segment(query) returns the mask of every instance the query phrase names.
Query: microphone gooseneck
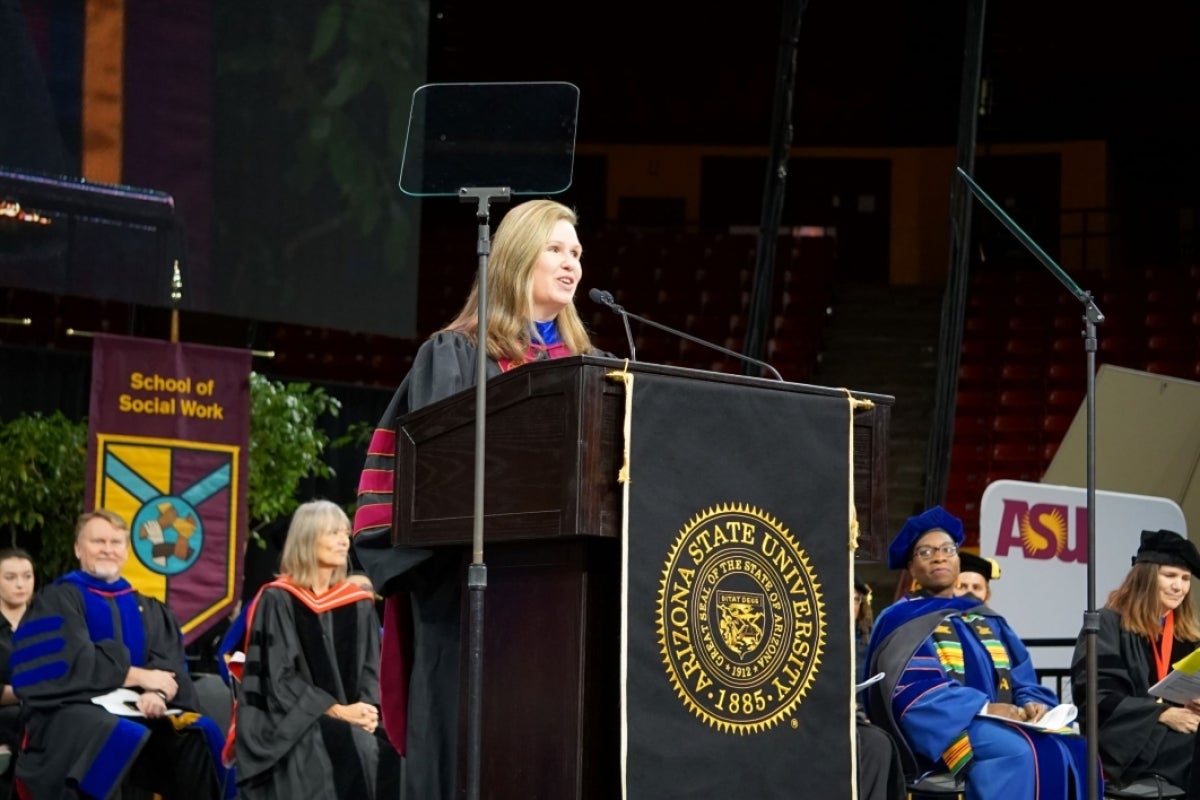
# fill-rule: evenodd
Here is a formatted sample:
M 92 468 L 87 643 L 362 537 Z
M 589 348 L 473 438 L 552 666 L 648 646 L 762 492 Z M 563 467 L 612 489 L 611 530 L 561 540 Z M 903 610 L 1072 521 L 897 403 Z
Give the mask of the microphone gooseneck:
M 598 304 L 606 306 L 622 317 L 630 353 L 630 361 L 636 362 L 636 348 L 629 321 L 629 316 L 621 306 L 615 302 L 613 295 L 608 291 L 593 287 L 589 291 L 589 298 Z
M 776 380 L 783 381 L 782 377 L 776 369 L 767 363 L 726 348 L 629 312 L 615 302 L 612 294 L 607 291 L 592 287 L 589 291 L 589 298 L 599 304 L 607 306 L 622 317 L 630 347 L 630 361 L 636 361 L 634 343 L 629 324 L 631 318 L 642 323 L 724 354 L 767 370 Z

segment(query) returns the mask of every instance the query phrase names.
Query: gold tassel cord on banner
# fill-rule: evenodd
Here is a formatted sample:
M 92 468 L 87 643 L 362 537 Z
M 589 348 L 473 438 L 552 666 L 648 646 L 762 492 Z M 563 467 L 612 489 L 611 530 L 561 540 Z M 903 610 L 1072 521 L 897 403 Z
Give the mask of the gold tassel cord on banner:
M 624 367 L 621 371 L 613 371 L 606 373 L 606 377 L 615 380 L 620 380 L 625 384 L 626 392 L 626 404 L 623 433 L 624 437 L 623 464 L 618 473 L 618 482 L 627 484 L 630 480 L 630 441 L 632 417 L 632 403 L 634 375 L 628 371 L 629 362 L 627 358 Z
M 872 409 L 876 406 L 872 400 L 860 398 L 855 398 L 852 393 L 848 388 L 842 387 L 839 389 L 844 392 L 851 403 L 851 407 L 852 411 L 859 410 L 868 410 Z
M 606 378 L 620 381 L 624 384 L 626 394 L 623 427 L 623 463 L 618 473 L 618 480 L 622 487 L 621 512 L 621 574 L 620 597 L 620 644 L 619 669 L 620 724 L 619 740 L 620 784 L 620 798 L 628 799 L 627 774 L 629 739 L 627 706 L 628 665 L 628 609 L 629 589 L 628 584 L 630 463 L 634 375 L 629 372 L 629 360 L 625 359 L 623 370 L 606 372 Z
M 84 331 L 72 328 L 67 328 L 64 333 L 68 336 L 76 336 L 86 338 L 92 338 L 98 335 L 94 332 Z M 252 357 L 271 359 L 275 358 L 276 354 L 275 350 L 250 350 Z
M 854 500 L 854 415 L 857 410 L 874 408 L 872 401 L 855 399 L 849 390 L 844 388 L 849 406 L 847 439 L 848 501 L 848 521 L 849 551 L 847 583 L 850 598 L 854 598 L 855 562 L 854 554 L 858 546 L 859 525 Z M 851 722 L 851 775 L 858 775 L 860 754 L 859 755 L 856 728 L 857 702 L 853 688 L 849 694 L 850 704 L 849 718 Z M 854 683 L 862 668 L 857 662 L 855 649 L 852 645 L 850 653 L 851 662 L 850 681 Z M 849 640 L 853 646 L 855 640 L 856 614 L 850 613 L 849 618 Z M 858 800 L 858 791 L 857 780 L 851 783 L 851 798 Z
M 849 539 L 848 544 L 852 552 L 857 550 L 860 528 L 854 503 L 854 412 L 860 410 L 869 410 L 875 407 L 874 402 L 868 399 L 855 398 L 849 389 L 843 387 L 841 391 L 845 392 L 850 405 L 849 426 L 848 436 L 849 440 L 848 450 L 849 454 L 848 468 L 849 472 L 849 522 L 848 531 Z

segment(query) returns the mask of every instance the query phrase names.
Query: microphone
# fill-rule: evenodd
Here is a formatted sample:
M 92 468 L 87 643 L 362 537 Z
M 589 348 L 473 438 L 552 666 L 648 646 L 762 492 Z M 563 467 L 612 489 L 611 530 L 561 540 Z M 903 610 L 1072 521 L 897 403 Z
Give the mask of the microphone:
M 636 361 L 629 323 L 630 318 L 663 331 L 767 370 L 776 380 L 783 381 L 782 375 L 768 363 L 750 357 L 691 335 L 629 312 L 617 303 L 610 292 L 593 287 L 589 292 L 590 299 L 597 303 L 606 306 L 623 317 L 631 352 L 631 361 Z
M 630 360 L 636 362 L 636 350 L 634 340 L 629 323 L 629 315 L 616 301 L 610 292 L 593 287 L 589 292 L 589 298 L 597 303 L 608 307 L 622 317 L 630 351 Z

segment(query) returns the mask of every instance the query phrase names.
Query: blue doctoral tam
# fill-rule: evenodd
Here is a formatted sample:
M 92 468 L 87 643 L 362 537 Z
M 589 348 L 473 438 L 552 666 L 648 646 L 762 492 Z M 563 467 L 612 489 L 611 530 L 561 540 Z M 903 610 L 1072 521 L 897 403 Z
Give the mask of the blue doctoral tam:
M 935 506 L 917 515 L 909 518 L 888 547 L 888 568 L 893 569 L 904 569 L 911 559 L 912 552 L 917 541 L 926 533 L 932 530 L 942 530 L 951 536 L 956 545 L 961 546 L 964 538 L 962 521 L 939 506 Z

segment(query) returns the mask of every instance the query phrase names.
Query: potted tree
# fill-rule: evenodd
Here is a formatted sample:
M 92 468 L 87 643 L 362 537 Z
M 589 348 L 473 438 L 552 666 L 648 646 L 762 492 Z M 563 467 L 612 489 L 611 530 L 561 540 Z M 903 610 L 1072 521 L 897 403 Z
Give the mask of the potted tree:
M 35 556 L 37 577 L 40 584 L 74 568 L 73 544 L 75 521 L 83 509 L 87 430 L 86 423 L 73 421 L 57 411 L 48 416 L 38 413 L 20 416 L 0 424 L 0 527 L 7 545 L 24 547 Z
M 252 372 L 250 376 L 251 391 L 248 508 L 252 540 L 261 547 L 265 545 L 263 530 L 272 523 L 287 518 L 299 504 L 296 494 L 302 481 L 309 477 L 330 478 L 334 470 L 321 459 L 330 443 L 329 435 L 317 424 L 322 415 L 338 416 L 342 403 L 322 388 L 301 382 L 286 383 Z

